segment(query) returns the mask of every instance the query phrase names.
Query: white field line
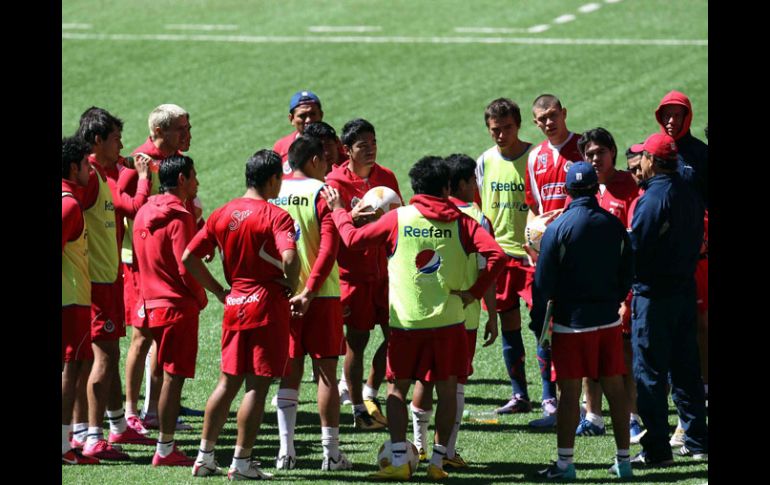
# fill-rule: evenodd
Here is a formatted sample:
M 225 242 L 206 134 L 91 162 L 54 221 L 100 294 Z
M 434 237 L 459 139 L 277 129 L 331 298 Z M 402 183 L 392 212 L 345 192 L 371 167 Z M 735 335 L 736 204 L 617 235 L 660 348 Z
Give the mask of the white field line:
M 528 32 L 533 33 L 538 33 L 543 32 L 549 29 L 551 25 L 547 24 L 540 24 L 542 25 L 538 25 L 528 28 Z
M 61 26 L 62 29 L 90 29 L 93 27 L 92 24 L 78 23 L 62 23 Z
M 603 0 L 606 2 L 604 3 L 611 4 L 618 3 L 623 0 Z
M 597 10 L 602 7 L 601 6 L 600 4 L 594 3 L 589 3 L 587 4 L 582 6 L 578 8 L 578 11 L 582 13 L 589 13 Z
M 518 33 L 526 33 L 531 31 L 527 28 L 507 28 L 485 27 L 457 27 L 453 30 L 458 33 L 464 33 L 495 34 Z
M 373 32 L 378 32 L 382 30 L 382 27 L 378 26 L 308 26 L 308 32 L 321 33 L 325 32 L 338 33 L 352 32 L 356 33 Z
M 239 26 L 231 24 L 168 24 L 164 26 L 166 30 L 191 30 L 212 31 L 216 31 L 237 30 Z
M 559 24 L 568 23 L 566 22 L 574 21 L 576 17 L 574 15 L 570 14 L 566 14 L 558 17 L 553 20 L 554 23 Z
M 437 37 L 381 36 L 272 36 L 177 34 L 102 34 L 62 32 L 62 40 L 102 40 L 127 41 L 207 42 L 252 43 L 355 43 L 382 44 L 518 44 L 541 45 L 595 45 L 664 46 L 708 46 L 708 40 L 686 39 L 595 39 L 500 37 Z

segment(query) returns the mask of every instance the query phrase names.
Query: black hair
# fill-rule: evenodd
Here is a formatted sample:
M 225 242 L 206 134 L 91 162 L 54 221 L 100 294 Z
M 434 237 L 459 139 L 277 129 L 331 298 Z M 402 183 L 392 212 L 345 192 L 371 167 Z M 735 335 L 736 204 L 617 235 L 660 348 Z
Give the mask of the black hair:
M 519 128 L 521 125 L 521 113 L 518 104 L 508 98 L 499 98 L 492 101 L 486 108 L 484 112 L 484 117 L 486 125 L 488 126 L 490 118 L 498 118 L 496 119 L 504 118 L 508 116 L 512 116 L 514 121 Z
M 308 124 L 305 128 L 302 136 L 310 136 L 318 138 L 322 141 L 331 140 L 336 141 L 337 137 L 336 132 L 332 126 L 322 121 L 319 121 Z
M 83 113 L 80 118 L 79 125 L 76 135 L 93 145 L 97 136 L 104 140 L 116 129 L 123 130 L 123 121 L 114 116 L 104 109 L 92 106 Z
M 569 189 L 565 187 L 568 194 L 572 199 L 576 199 L 580 197 L 588 196 L 593 197 L 598 192 L 600 184 L 596 183 L 588 187 L 576 189 Z
M 613 137 L 609 131 L 601 127 L 597 127 L 586 131 L 580 138 L 577 143 L 578 149 L 581 155 L 585 158 L 585 147 L 591 142 L 612 150 L 614 153 L 612 159 L 613 167 L 616 163 L 617 147 Z
M 443 158 L 435 156 L 425 156 L 416 162 L 408 173 L 414 194 L 425 194 L 440 197 L 444 195 L 443 190 L 449 187 L 450 181 L 449 168 L 446 162 Z
M 319 138 L 302 135 L 297 137 L 292 143 L 288 151 L 288 160 L 291 167 L 294 170 L 303 168 L 314 156 L 323 157 L 323 144 Z
M 546 110 L 555 105 L 559 110 L 562 110 L 562 106 L 560 101 L 555 95 L 549 94 L 542 94 L 537 97 L 533 103 L 533 108 L 546 109 Z
M 450 189 L 452 193 L 456 192 L 458 190 L 460 181 L 462 180 L 467 182 L 469 180 L 475 175 L 476 163 L 469 155 L 457 153 L 459 154 L 452 154 L 446 157 L 445 161 L 449 169 L 450 185 Z
M 159 164 L 158 176 L 160 184 L 160 192 L 166 192 L 170 189 L 176 188 L 178 184 L 178 178 L 180 173 L 189 178 L 194 165 L 192 157 L 176 154 L 162 160 Z
M 85 155 L 90 153 L 92 147 L 88 143 L 79 137 L 75 136 L 62 138 L 62 179 L 68 179 L 70 172 L 71 164 L 79 165 Z
M 274 151 L 269 149 L 263 149 L 256 152 L 246 161 L 245 174 L 246 184 L 247 188 L 253 188 L 258 189 L 264 186 L 268 182 L 270 178 L 278 174 L 282 174 L 282 163 L 280 155 Z
M 343 126 L 341 140 L 344 145 L 350 147 L 365 133 L 370 133 L 376 136 L 375 129 L 371 123 L 361 118 L 357 118 L 349 121 Z

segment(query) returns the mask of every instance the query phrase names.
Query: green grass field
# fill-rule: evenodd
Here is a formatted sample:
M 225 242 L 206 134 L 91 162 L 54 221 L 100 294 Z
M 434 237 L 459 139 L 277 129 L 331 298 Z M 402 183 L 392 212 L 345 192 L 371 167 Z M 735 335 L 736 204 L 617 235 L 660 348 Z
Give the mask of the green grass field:
M 129 2 L 65 0 L 62 5 L 62 133 L 74 133 L 80 113 L 95 104 L 124 119 L 123 141 L 126 155 L 147 137 L 147 115 L 156 105 L 172 102 L 190 111 L 193 137 L 190 154 L 196 162 L 205 214 L 244 191 L 243 164 L 252 153 L 291 131 L 286 112 L 290 96 L 299 89 L 311 89 L 322 98 L 326 121 L 339 131 L 347 120 L 360 116 L 374 123 L 378 134 L 378 161 L 396 172 L 405 197 L 412 195 L 406 171 L 419 157 L 463 152 L 475 157 L 492 144 L 483 122 L 483 109 L 494 97 L 509 96 L 523 108 L 522 139 L 538 143 L 543 137 L 531 121 L 529 106 L 536 96 L 547 91 L 557 95 L 568 110 L 568 126 L 577 133 L 600 125 L 614 133 L 621 154 L 618 166 L 625 168 L 622 151 L 658 129 L 653 114 L 661 97 L 673 88 L 687 93 L 693 104 L 693 134 L 700 139 L 708 120 L 708 2 L 691 0 L 576 1 L 572 0 L 510 1 L 345 0 L 312 2 L 304 0 L 133 0 Z M 464 425 L 458 444 L 472 468 L 451 474 L 452 483 L 530 483 L 534 471 L 555 457 L 555 433 L 531 433 L 525 424 L 540 413 L 505 417 L 496 425 Z M 387 433 L 363 433 L 352 430 L 349 407 L 343 408 L 342 447 L 356 465 L 352 472 L 329 475 L 320 472 L 321 448 L 313 385 L 303 383 L 297 429 L 298 470 L 277 474 L 277 479 L 299 484 L 327 480 L 358 482 L 375 469 L 375 455 Z M 64 483 L 194 483 L 188 469 L 152 469 L 150 447 L 126 446 L 135 460 L 129 464 L 62 468 Z M 184 405 L 202 409 L 218 375 L 221 305 L 214 300 L 202 314 L 197 377 L 185 384 Z M 498 343 L 477 352 L 474 374 L 466 391 L 467 409 L 487 409 L 497 406 L 510 395 Z M 615 453 L 612 437 L 577 438 L 575 456 L 581 483 L 611 483 L 606 471 Z M 709 467 L 678 458 L 676 468 L 636 472 L 638 483 L 706 483 Z M 278 446 L 275 415 L 270 406 L 254 454 L 267 465 L 274 459 Z M 531 332 L 524 329 L 531 397 L 540 398 L 540 385 Z M 218 448 L 218 461 L 228 466 L 236 433 L 232 422 L 224 430 Z M 196 453 L 202 420 L 194 418 L 194 431 L 178 434 L 178 442 L 188 454 Z M 318 26 L 366 26 L 358 32 L 319 32 Z M 221 268 L 212 263 L 213 272 L 222 280 Z M 675 425 L 676 417 L 672 406 L 669 421 Z M 424 482 L 424 466 L 415 479 Z

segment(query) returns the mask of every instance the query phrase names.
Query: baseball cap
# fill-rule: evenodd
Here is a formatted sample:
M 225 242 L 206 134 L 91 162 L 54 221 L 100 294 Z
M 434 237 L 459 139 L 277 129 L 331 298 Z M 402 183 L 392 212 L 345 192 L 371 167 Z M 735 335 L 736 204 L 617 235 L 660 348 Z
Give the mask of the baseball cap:
M 644 143 L 640 143 L 636 144 L 632 144 L 628 151 L 631 153 L 636 154 L 641 154 L 644 150 Z
M 318 105 L 319 109 L 321 108 L 321 102 L 317 95 L 311 91 L 299 91 L 293 95 L 290 101 L 289 108 L 290 113 L 297 107 L 304 104 L 312 104 L 314 103 Z
M 581 161 L 572 164 L 567 173 L 566 180 L 566 188 L 571 190 L 574 189 L 581 189 L 590 187 L 598 183 L 598 177 L 592 165 L 587 162 Z
M 643 144 L 639 145 L 634 145 L 632 148 L 640 147 L 640 151 L 646 151 L 653 155 L 662 159 L 668 160 L 676 158 L 678 150 L 674 139 L 667 134 L 659 133 L 655 133 L 647 138 Z

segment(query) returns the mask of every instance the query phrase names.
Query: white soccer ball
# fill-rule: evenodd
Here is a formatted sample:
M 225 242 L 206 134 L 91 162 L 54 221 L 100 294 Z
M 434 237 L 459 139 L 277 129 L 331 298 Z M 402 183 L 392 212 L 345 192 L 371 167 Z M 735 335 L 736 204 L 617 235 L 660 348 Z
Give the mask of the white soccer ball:
M 378 216 L 403 205 L 402 200 L 396 192 L 390 188 L 385 186 L 377 186 L 369 190 L 361 199 L 364 207 L 370 207 L 373 211 L 378 212 Z
M 525 230 L 525 235 L 526 241 L 530 248 L 539 253 L 540 251 L 540 246 L 543 235 L 548 225 L 560 215 L 563 211 L 563 209 L 556 209 L 536 216 L 527 223 Z
M 392 455 L 391 440 L 386 440 L 379 449 L 377 459 L 377 464 L 381 470 L 383 469 L 392 463 Z M 419 456 L 418 451 L 414 444 L 410 441 L 406 440 L 407 446 L 406 448 L 407 458 L 412 474 L 414 474 L 418 467 L 419 463 Z

